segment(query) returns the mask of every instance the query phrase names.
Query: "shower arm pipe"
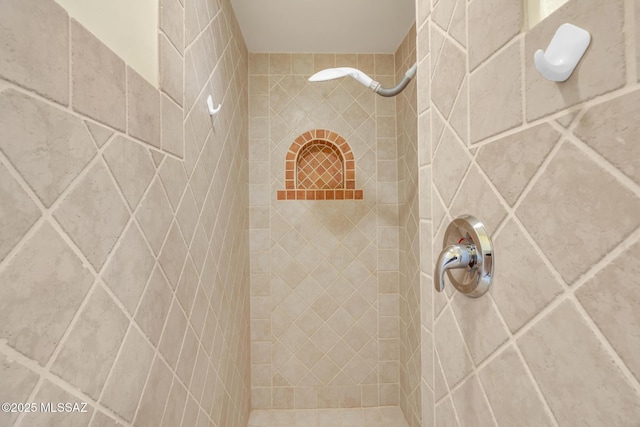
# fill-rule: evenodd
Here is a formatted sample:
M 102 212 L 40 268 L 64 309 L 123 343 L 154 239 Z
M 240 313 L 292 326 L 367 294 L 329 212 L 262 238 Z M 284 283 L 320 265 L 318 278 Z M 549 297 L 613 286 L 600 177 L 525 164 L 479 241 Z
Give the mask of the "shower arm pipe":
M 397 95 L 404 90 L 411 80 L 415 77 L 417 70 L 417 63 L 414 63 L 405 74 L 400 82 L 395 86 L 391 88 L 384 88 L 377 82 L 377 86 L 372 90 L 376 93 L 384 97 L 392 97 Z

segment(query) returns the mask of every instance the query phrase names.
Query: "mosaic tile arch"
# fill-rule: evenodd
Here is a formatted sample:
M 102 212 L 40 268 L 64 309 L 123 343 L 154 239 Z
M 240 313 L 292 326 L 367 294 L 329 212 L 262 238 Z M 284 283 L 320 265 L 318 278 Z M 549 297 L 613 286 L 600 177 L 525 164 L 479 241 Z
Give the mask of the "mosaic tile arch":
M 363 198 L 363 190 L 355 190 L 355 161 L 351 148 L 345 139 L 335 132 L 323 129 L 314 129 L 306 132 L 296 138 L 290 147 L 286 155 L 285 168 L 285 190 L 278 190 L 277 195 L 277 200 L 350 200 Z

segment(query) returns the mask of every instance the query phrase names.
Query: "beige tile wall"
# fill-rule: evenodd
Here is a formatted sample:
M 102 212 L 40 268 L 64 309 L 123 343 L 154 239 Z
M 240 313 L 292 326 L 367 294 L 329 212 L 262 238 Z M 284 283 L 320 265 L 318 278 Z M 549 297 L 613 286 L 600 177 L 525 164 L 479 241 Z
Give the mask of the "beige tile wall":
M 247 51 L 228 0 L 162 0 L 160 27 L 160 91 L 144 80 L 52 0 L 12 0 L 3 2 L 0 17 L 0 209 L 0 402 L 87 402 L 87 414 L 0 413 L 0 426 L 21 426 L 246 426 L 250 407 L 249 332 L 248 157 Z M 212 122 L 205 111 L 205 98 L 210 92 L 225 108 Z
M 420 180 L 422 243 L 423 379 L 423 425 L 481 426 L 546 425 L 635 425 L 640 417 L 640 372 L 638 365 L 640 315 L 639 260 L 634 254 L 640 239 L 640 201 L 638 139 L 640 135 L 640 88 L 638 78 L 637 2 L 617 0 L 609 2 L 572 0 L 531 30 L 523 31 L 523 9 L 512 1 L 498 0 L 417 1 L 418 57 L 419 164 L 433 163 L 433 191 L 428 191 L 428 177 Z M 472 213 L 485 222 L 492 234 L 496 253 L 495 276 L 490 293 L 478 299 L 469 299 L 448 289 L 431 300 L 433 258 L 441 249 L 442 236 L 449 220 L 463 213 Z M 557 27 L 566 21 L 584 27 L 592 33 L 592 44 L 571 78 L 563 84 L 546 81 L 537 73 L 532 60 L 534 50 L 546 47 Z
M 417 84 L 415 79 L 396 97 L 397 127 L 399 224 L 399 247 L 400 253 L 399 288 L 400 305 L 399 330 L 400 357 L 399 361 L 400 375 L 400 405 L 410 426 L 420 426 L 422 420 L 420 380 L 421 374 L 420 279 L 420 257 L 419 210 L 420 206 L 419 189 L 419 177 L 417 149 Z M 416 61 L 416 36 L 415 25 L 410 30 L 395 53 L 395 63 L 396 81 L 400 81 L 406 72 Z
M 357 67 L 388 85 L 394 83 L 394 55 L 272 54 L 251 54 L 249 59 L 250 159 L 251 329 L 252 355 L 252 406 L 257 409 L 320 408 L 397 405 L 399 401 L 399 325 L 397 196 L 398 192 L 397 173 L 395 100 L 378 97 L 351 78 L 312 84 L 306 80 L 314 72 L 328 67 L 347 66 Z M 364 201 L 276 201 L 276 192 L 284 188 L 285 155 L 294 139 L 306 131 L 317 128 L 335 131 L 347 140 L 353 151 L 356 163 L 356 188 L 364 189 Z

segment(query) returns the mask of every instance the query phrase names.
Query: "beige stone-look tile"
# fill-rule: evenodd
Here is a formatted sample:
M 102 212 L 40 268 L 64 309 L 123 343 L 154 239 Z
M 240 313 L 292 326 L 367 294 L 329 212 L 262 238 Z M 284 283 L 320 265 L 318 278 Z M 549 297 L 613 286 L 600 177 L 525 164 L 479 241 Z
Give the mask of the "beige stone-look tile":
M 174 376 L 173 384 L 171 386 L 163 416 L 162 427 L 171 427 L 180 425 L 185 406 L 187 394 L 185 389 Z
M 187 320 L 176 299 L 174 300 L 167 319 L 166 326 L 159 347 L 160 351 L 172 368 L 176 367 L 182 343 L 184 337 Z
M 159 427 L 162 419 L 166 401 L 169 394 L 173 376 L 170 370 L 160 358 L 156 357 L 150 372 L 148 380 L 143 393 L 134 423 L 135 426 L 144 427 Z
M 628 425 L 628 420 L 636 420 L 640 418 L 640 394 L 629 384 L 594 333 L 585 322 L 571 302 L 565 302 L 559 306 L 518 340 L 518 344 L 541 390 L 560 425 Z
M 636 119 L 640 113 L 640 91 L 637 90 L 631 93 L 592 107 L 583 115 L 574 130 L 574 134 L 605 158 L 626 175 L 640 185 L 640 149 L 636 143 L 640 137 L 640 125 Z
M 80 120 L 64 111 L 13 90 L 9 89 L 0 94 L 0 134 L 4 135 L 0 142 L 0 148 L 44 204 L 49 207 L 76 177 L 97 151 L 86 129 Z
M 483 176 L 479 172 L 477 167 L 473 165 L 461 185 L 458 193 L 451 206 L 450 212 L 452 216 L 457 217 L 464 214 L 470 214 L 475 216 L 482 221 L 489 233 L 493 233 L 506 215 L 506 211 L 502 204 L 488 184 Z
M 159 80 L 160 89 L 171 97 L 178 105 L 182 106 L 183 100 L 183 59 L 181 55 L 166 37 L 164 34 L 159 34 L 159 59 L 160 63 L 159 68 Z M 177 0 L 165 0 L 171 2 L 177 2 Z
M 183 6 L 179 0 L 160 0 L 160 14 L 159 25 L 160 29 L 169 39 L 178 50 L 181 54 L 184 46 L 184 31 L 185 19 Z
M 568 80 L 562 83 L 551 82 L 542 77 L 535 67 L 534 61 L 528 60 L 525 65 L 526 103 L 526 114 L 528 122 L 621 87 L 626 83 L 624 14 L 624 0 L 613 0 L 609 2 L 593 4 L 581 2 L 573 2 L 567 3 L 526 33 L 525 40 L 525 58 L 532 58 L 536 49 L 545 49 L 556 30 L 562 23 L 569 22 L 582 28 L 588 28 L 591 34 L 591 43 L 586 53 Z M 611 67 L 603 67 L 599 64 L 616 64 Z
M 500 262 L 496 263 L 490 292 L 508 326 L 512 333 L 517 331 L 537 314 L 552 300 L 563 291 L 562 286 L 547 267 L 525 236 L 523 231 L 513 220 L 509 220 L 497 236 L 493 239 L 496 253 L 500 253 Z
M 479 0 L 469 4 L 469 60 L 470 70 L 474 69 L 482 62 L 504 45 L 521 31 L 523 20 L 523 7 L 521 3 L 504 0 Z
M 88 120 L 84 120 L 84 124 L 85 124 L 91 136 L 98 147 L 102 147 L 111 137 L 114 133 L 112 130 L 96 123 L 92 122 Z
M 152 275 L 135 317 L 136 321 L 154 345 L 158 344 L 163 327 L 168 314 L 172 299 L 171 289 L 157 266 Z
M 549 125 L 545 123 L 503 138 L 481 147 L 477 156 L 478 164 L 507 201 L 513 205 L 555 144 L 557 143 L 561 135 Z
M 309 75 L 309 76 L 313 74 L 313 54 L 301 54 L 292 54 L 292 73 L 295 74 Z
M 462 378 L 472 370 L 473 366 L 473 362 L 468 356 L 464 341 L 457 327 L 451 310 L 447 308 L 437 321 L 435 327 L 435 346 L 438 352 L 445 376 L 448 382 L 451 387 L 455 386 Z
M 509 347 L 484 368 L 480 371 L 479 376 L 496 419 L 500 426 L 520 425 L 525 419 L 528 426 L 553 426 L 553 422 L 545 410 L 544 405 L 537 393 L 531 380 L 526 372 L 526 368 L 513 347 Z
M 129 134 L 159 148 L 161 147 L 160 134 L 160 95 L 157 89 L 131 68 L 127 68 L 127 87 L 128 121 L 127 126 Z
M 165 244 L 161 253 L 158 258 L 158 260 L 170 283 L 172 288 L 176 288 L 180 276 L 187 252 L 187 247 L 178 226 L 175 221 L 169 231 Z
M 159 178 L 155 178 L 140 205 L 136 214 L 136 218 L 155 253 L 159 253 L 172 220 L 171 206 L 163 189 Z M 170 158 L 166 158 L 162 168 L 167 167 L 167 163 L 174 161 Z
M 69 40 L 68 33 L 69 29 L 68 16 L 64 9 L 55 2 L 44 2 L 36 0 L 3 3 L 3 12 L 0 18 L 0 57 L 4 58 L 0 64 L 0 77 L 32 90 L 48 98 L 65 105 L 69 103 Z
M 43 365 L 47 362 L 81 303 L 93 281 L 93 276 L 51 226 L 45 222 L 8 263 L 0 275 L 0 283 L 4 283 L 0 290 L 0 337 L 7 340 L 8 345 Z
M 522 117 L 521 60 L 521 41 L 515 41 L 499 54 L 493 57 L 480 68 L 476 69 L 471 75 L 469 82 L 469 107 L 471 112 L 470 125 L 470 135 L 472 144 L 486 138 L 515 127 L 522 123 Z
M 638 81 L 640 81 L 640 74 L 637 70 L 640 70 L 640 32 L 636 30 L 635 33 L 636 37 L 635 39 L 636 53 L 636 72 Z M 640 6 L 636 1 L 635 6 L 635 21 L 636 23 L 640 22 Z
M 195 364 L 199 345 L 197 336 L 190 327 L 187 327 L 185 336 L 180 355 L 176 369 L 176 373 L 186 386 L 190 386 L 190 382 L 192 378 L 193 369 Z
M 176 291 L 176 296 L 180 302 L 186 313 L 190 313 L 193 302 L 195 297 L 199 279 L 197 271 L 190 257 L 187 257 L 180 281 Z
M 72 79 L 72 105 L 75 110 L 96 120 L 122 131 L 126 129 L 126 71 L 124 61 L 108 48 L 86 29 L 73 19 L 71 23 Z
M 0 164 L 0 200 L 4 200 L 0 208 L 0 262 L 19 241 L 27 231 L 37 220 L 41 214 L 36 204 L 31 200 L 27 194 L 13 178 L 3 164 Z
M 248 66 L 249 70 L 249 75 L 264 74 L 269 74 L 269 54 L 265 53 L 250 53 L 249 56 Z
M 628 190 L 617 182 L 614 177 L 597 165 L 572 144 L 565 142 L 517 210 L 517 215 L 545 254 L 566 281 L 571 283 L 608 252 L 640 224 L 640 201 Z
M 111 179 L 106 168 L 102 162 L 95 163 L 72 192 L 68 194 L 55 211 L 54 216 L 96 269 L 100 269 L 124 228 L 129 217 L 127 210 Z
M 639 330 L 640 318 L 637 308 L 640 303 L 640 293 L 637 284 L 638 270 L 638 256 L 637 252 L 640 248 L 640 244 L 636 243 L 590 280 L 575 293 L 577 297 L 599 328 L 633 373 L 636 379 L 640 379 L 640 362 L 636 356 L 640 347 L 640 335 L 634 332 Z
M 432 101 L 444 116 L 448 117 L 453 106 L 459 90 L 466 74 L 464 53 L 458 47 L 448 40 L 445 39 L 433 76 L 431 89 Z
M 436 405 L 435 412 L 435 419 L 437 427 L 459 427 L 455 411 L 452 403 L 451 398 L 447 397 L 446 399 L 440 402 Z
M 95 416 L 92 422 L 90 427 L 122 427 L 122 425 L 113 419 L 101 412 L 97 411 Z
M 435 3 L 432 12 L 432 21 L 438 25 L 444 30 L 448 30 L 452 15 L 457 2 L 456 0 L 447 0 Z
M 44 380 L 34 399 L 35 402 L 40 410 L 41 403 L 47 404 L 50 403 L 53 408 L 59 403 L 78 404 L 78 411 L 67 412 L 63 411 L 50 412 L 41 410 L 34 412 L 27 413 L 21 422 L 25 425 L 37 427 L 82 427 L 87 426 L 91 418 L 93 411 L 93 407 L 89 405 L 83 406 L 84 400 L 68 393 L 52 383 L 48 380 Z M 80 412 L 81 408 L 85 411 Z
M 162 112 L 161 131 L 161 137 L 162 149 L 171 153 L 179 157 L 184 157 L 183 117 L 183 113 L 182 109 L 166 96 L 162 94 L 161 107 Z
M 38 381 L 38 375 L 32 372 L 3 354 L 0 354 L 0 401 L 5 402 L 27 402 L 29 396 Z M 11 426 L 20 413 L 8 413 L 2 412 L 0 415 L 0 423 Z
M 153 349 L 144 339 L 137 329 L 132 327 L 128 333 L 105 388 L 101 399 L 101 403 L 128 421 L 132 421 L 140 397 L 153 359 Z
M 453 399 L 457 415 L 460 422 L 461 426 L 484 426 L 482 427 L 496 426 L 478 379 L 476 375 L 473 375 L 453 393 Z
M 160 168 L 159 175 L 172 207 L 174 211 L 177 210 L 180 201 L 187 183 L 187 175 L 181 161 L 168 157 Z
M 432 179 L 434 185 L 439 191 L 447 205 L 451 203 L 455 193 L 470 163 L 470 159 L 467 152 L 455 138 L 452 132 L 447 128 L 444 132 L 441 142 L 433 158 Z
M 100 286 L 96 286 L 86 305 L 75 324 L 56 359 L 51 367 L 51 371 L 75 386 L 95 399 L 99 396 L 126 332 L 129 322 L 124 314 L 111 298 Z
M 508 333 L 502 324 L 497 311 L 490 298 L 469 298 L 457 292 L 451 304 L 453 311 L 456 316 L 457 320 L 474 362 L 477 365 L 493 352 L 508 339 Z
M 469 115 L 468 110 L 468 82 L 466 79 L 460 88 L 460 92 L 451 112 L 450 119 L 450 124 L 463 142 L 468 143 L 468 119 Z
M 270 74 L 290 74 L 292 69 L 292 55 L 284 53 L 276 53 L 272 54 L 269 54 L 269 70 Z
M 106 162 L 114 176 L 132 210 L 136 207 L 145 190 L 149 184 L 155 173 L 155 168 L 145 148 L 141 145 L 123 136 L 118 136 L 108 145 L 103 154 Z
M 199 211 L 191 191 L 188 189 L 185 193 L 180 206 L 177 212 L 177 220 L 186 242 L 191 242 L 198 222 Z
M 133 315 L 154 266 L 154 258 L 148 249 L 140 231 L 133 222 L 127 230 L 114 254 L 102 274 L 102 278 L 122 303 L 130 314 Z
M 439 359 L 436 354 L 436 359 L 434 369 L 434 384 L 435 398 L 436 400 L 440 399 L 448 393 L 448 390 L 442 369 L 440 362 L 439 364 Z

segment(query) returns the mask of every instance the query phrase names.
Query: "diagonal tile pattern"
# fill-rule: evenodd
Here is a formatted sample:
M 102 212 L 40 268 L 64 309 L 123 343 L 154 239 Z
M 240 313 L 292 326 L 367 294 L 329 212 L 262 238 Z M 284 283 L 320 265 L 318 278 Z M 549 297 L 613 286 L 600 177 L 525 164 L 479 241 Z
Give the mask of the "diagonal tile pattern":
M 434 244 L 420 268 L 423 282 L 421 299 L 423 367 L 435 362 L 435 375 L 422 371 L 422 425 L 519 425 L 628 424 L 638 417 L 638 368 L 631 355 L 637 346 L 632 331 L 638 320 L 632 309 L 640 294 L 626 285 L 634 282 L 633 252 L 638 245 L 640 189 L 637 184 L 638 157 L 631 142 L 638 129 L 634 113 L 638 107 L 637 76 L 626 67 L 637 59 L 623 48 L 634 44 L 625 28 L 637 26 L 630 18 L 639 9 L 617 0 L 605 8 L 588 3 L 568 2 L 529 31 L 522 31 L 523 9 L 512 2 L 500 0 L 472 0 L 461 14 L 458 0 L 441 0 L 423 7 L 424 22 L 418 25 L 418 50 L 426 57 L 418 66 L 418 87 L 423 77 L 429 89 L 418 89 L 418 129 L 418 158 L 433 179 L 432 191 L 419 190 L 421 226 Z M 450 219 L 464 213 L 475 214 L 492 230 L 497 257 L 491 291 L 477 300 L 450 292 L 432 294 L 433 254 L 440 252 L 443 233 Z M 590 48 L 589 62 L 583 61 L 568 81 L 560 84 L 544 80 L 529 59 L 564 21 L 590 28 L 594 43 Z M 458 49 L 469 68 L 443 85 L 441 70 L 452 66 L 447 46 Z M 597 77 L 606 70 L 594 64 L 602 60 L 611 64 L 607 78 Z M 403 174 L 404 181 L 415 179 L 409 168 Z M 432 242 L 420 242 L 423 248 Z
M 248 204 L 248 123 L 247 86 L 248 54 L 229 1 L 163 1 L 160 25 L 160 89 L 143 79 L 54 1 L 8 1 L 0 20 L 3 62 L 0 66 L 0 189 L 3 202 L 0 217 L 0 398 L 55 402 L 87 402 L 87 413 L 0 415 L 1 425 L 137 426 L 186 425 L 246 426 L 250 409 L 250 372 Z M 225 107 L 214 124 L 190 106 L 205 87 L 215 89 Z M 185 10 L 197 10 L 195 32 L 188 32 L 189 45 L 184 46 Z M 195 79 L 183 94 L 184 55 L 194 66 Z M 183 129 L 195 135 L 184 148 Z

